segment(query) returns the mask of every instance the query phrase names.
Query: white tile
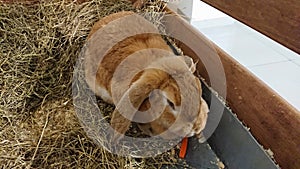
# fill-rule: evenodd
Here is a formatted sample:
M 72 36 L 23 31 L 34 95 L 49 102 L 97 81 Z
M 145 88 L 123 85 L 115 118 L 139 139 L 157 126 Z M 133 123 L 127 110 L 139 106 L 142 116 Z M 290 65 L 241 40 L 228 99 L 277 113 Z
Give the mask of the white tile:
M 284 62 L 272 64 L 261 66 L 252 67 L 251 70 L 255 75 L 261 79 L 267 84 L 274 90 L 277 92 L 285 99 L 291 104 L 299 110 L 300 110 L 300 67 L 294 63 L 290 61 L 286 61 L 288 62 Z
M 235 23 L 238 28 L 243 30 L 248 33 L 253 33 L 257 32 L 257 31 L 250 27 L 237 20 L 235 20 Z
M 201 0 L 193 0 L 193 7 L 192 18 L 199 20 L 206 19 L 210 19 L 222 17 L 227 16 L 226 14 L 209 5 L 205 3 L 200 1 Z
M 276 51 L 290 60 L 300 59 L 300 55 L 289 49 L 279 43 L 264 35 L 254 30 L 253 31 L 249 31 L 253 36 L 255 38 L 262 43 L 263 43 L 267 46 L 269 46 L 272 50 Z
M 299 66 L 300 66 L 300 59 L 295 59 L 297 60 L 292 60 L 292 62 L 293 62 Z
M 220 38 L 228 36 L 237 36 L 245 34 L 247 34 L 248 33 L 238 27 L 230 20 L 225 19 L 227 18 L 219 18 L 217 19 L 206 20 L 200 21 L 192 21 L 192 25 L 196 28 L 206 36 L 212 40 L 217 39 L 215 38 Z
M 259 41 L 269 47 L 273 50 L 279 53 L 290 60 L 300 59 L 300 55 L 293 51 L 289 49 L 277 42 L 259 32 L 252 28 L 238 21 L 235 21 L 235 22 L 237 29 L 240 29 L 244 31 L 244 33 L 251 34 L 253 38 L 257 39 Z
M 288 59 L 283 56 L 269 47 L 258 41 L 247 34 L 233 34 L 235 35 L 213 39 L 213 43 L 214 42 L 219 46 L 226 52 L 241 63 L 243 65 L 247 67 L 272 63 L 287 61 Z
M 250 34 L 255 39 L 259 42 L 270 48 L 268 49 L 275 51 L 285 57 L 289 60 L 295 60 L 300 58 L 300 55 L 268 37 L 259 32 L 244 24 L 228 16 L 227 17 L 223 17 L 212 19 L 198 21 L 196 20 L 192 21 L 192 25 L 199 29 L 204 34 L 211 39 L 220 38 L 220 37 L 229 36 L 241 36 L 246 34 Z
M 234 20 L 234 19 L 227 17 L 219 17 L 221 18 L 207 19 L 199 20 L 195 19 L 192 19 L 191 22 L 192 25 L 199 29 L 203 29 L 207 28 L 208 29 L 216 27 L 218 28 L 216 29 L 221 29 L 217 27 L 219 26 L 225 26 L 223 27 L 233 25 L 235 21 Z
M 185 0 L 183 1 L 178 1 L 178 3 L 176 3 L 178 9 L 177 10 L 188 18 L 189 21 L 192 17 L 193 7 L 193 0 Z

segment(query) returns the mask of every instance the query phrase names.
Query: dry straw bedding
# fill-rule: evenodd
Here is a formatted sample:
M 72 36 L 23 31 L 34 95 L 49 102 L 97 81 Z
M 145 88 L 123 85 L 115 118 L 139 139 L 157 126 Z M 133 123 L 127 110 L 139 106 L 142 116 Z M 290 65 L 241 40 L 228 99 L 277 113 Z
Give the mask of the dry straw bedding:
M 165 164 L 174 164 L 178 162 L 176 155 L 177 148 L 154 158 L 138 159 L 121 157 L 111 154 L 95 144 L 88 138 L 79 123 L 72 103 L 72 80 L 73 68 L 80 51 L 84 44 L 89 31 L 94 22 L 107 15 L 121 10 L 134 10 L 131 4 L 125 0 L 95 0 L 78 4 L 73 2 L 59 1 L 43 2 L 31 5 L 17 4 L 1 4 L 0 9 L 0 90 L 1 97 L 0 104 L 0 168 L 158 168 Z M 154 1 L 141 10 L 148 11 L 161 11 L 162 2 Z M 113 107 L 101 102 L 99 107 L 106 111 L 111 111 Z

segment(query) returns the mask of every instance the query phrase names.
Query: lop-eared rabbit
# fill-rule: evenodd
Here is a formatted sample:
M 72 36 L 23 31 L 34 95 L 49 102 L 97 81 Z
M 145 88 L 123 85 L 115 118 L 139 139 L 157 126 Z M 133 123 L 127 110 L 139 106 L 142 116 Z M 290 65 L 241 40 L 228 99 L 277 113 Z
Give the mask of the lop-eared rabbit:
M 103 57 L 99 65 L 97 60 L 93 54 L 85 58 L 85 75 L 87 84 L 96 95 L 101 97 L 106 102 L 116 105 L 110 123 L 113 128 L 117 131 L 114 138 L 115 141 L 121 139 L 130 127 L 132 120 L 126 116 L 122 115 L 121 111 L 127 112 L 132 119 L 134 116 L 147 117 L 157 117 L 153 120 L 145 123 L 141 122 L 138 123 L 139 128 L 146 134 L 150 136 L 160 135 L 167 139 L 177 135 L 188 137 L 195 135 L 199 137 L 206 124 L 208 111 L 208 107 L 205 101 L 201 98 L 202 91 L 199 79 L 193 75 L 195 69 L 195 65 L 192 59 L 186 56 L 176 56 L 164 40 L 159 34 L 147 33 L 128 37 L 116 43 Z M 100 29 L 120 18 L 132 15 L 133 12 L 124 11 L 107 16 L 96 22 L 92 28 L 88 37 L 88 42 L 92 39 L 94 34 Z M 109 32 L 119 33 L 121 29 L 132 29 L 127 24 L 122 27 L 116 26 L 111 28 Z M 134 72 L 138 69 L 143 69 L 134 75 L 129 84 L 125 83 L 126 80 L 125 75 Z M 123 66 L 123 71 L 119 71 L 120 74 L 116 74 L 118 67 L 125 61 L 129 62 L 129 66 Z M 122 102 L 128 101 L 128 96 L 130 105 L 122 104 Z M 113 93 L 116 93 L 118 99 L 113 99 Z M 163 107 L 159 113 L 156 107 Z M 108 43 L 109 39 L 105 39 L 107 40 L 100 43 Z M 132 106 L 137 110 L 132 112 Z M 113 34 L 108 36 L 113 38 L 115 35 Z M 136 26 L 132 26 L 138 29 L 143 29 Z M 155 49 L 164 52 L 157 52 Z M 138 56 L 143 54 L 143 58 Z M 117 80 L 113 79 L 117 76 Z

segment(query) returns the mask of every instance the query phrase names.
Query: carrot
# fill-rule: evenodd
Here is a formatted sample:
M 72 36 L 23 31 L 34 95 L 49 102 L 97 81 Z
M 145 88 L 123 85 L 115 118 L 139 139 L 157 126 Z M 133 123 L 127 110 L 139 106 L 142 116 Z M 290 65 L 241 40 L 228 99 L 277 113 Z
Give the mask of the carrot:
M 185 138 L 183 138 L 181 145 L 180 151 L 179 154 L 180 159 L 181 158 L 185 158 L 186 152 L 187 151 L 188 139 L 186 136 Z

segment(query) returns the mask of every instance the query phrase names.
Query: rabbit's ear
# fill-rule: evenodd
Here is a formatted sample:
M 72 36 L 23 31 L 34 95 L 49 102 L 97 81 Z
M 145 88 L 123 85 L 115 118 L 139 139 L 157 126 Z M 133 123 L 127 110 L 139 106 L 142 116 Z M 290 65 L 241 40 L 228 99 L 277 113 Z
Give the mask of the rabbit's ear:
M 124 135 L 125 133 L 129 128 L 132 120 L 134 116 L 143 102 L 144 102 L 144 100 L 148 98 L 150 94 L 154 89 L 158 89 L 159 86 L 166 77 L 162 75 L 160 71 L 158 70 L 153 70 L 149 69 L 151 70 L 145 70 L 140 78 L 132 84 L 122 97 L 119 102 L 116 106 L 116 108 L 113 113 L 111 121 L 111 125 L 118 133 L 115 132 L 114 137 L 113 135 L 112 141 L 115 142 L 119 141 Z M 124 117 L 120 112 L 125 113 Z

